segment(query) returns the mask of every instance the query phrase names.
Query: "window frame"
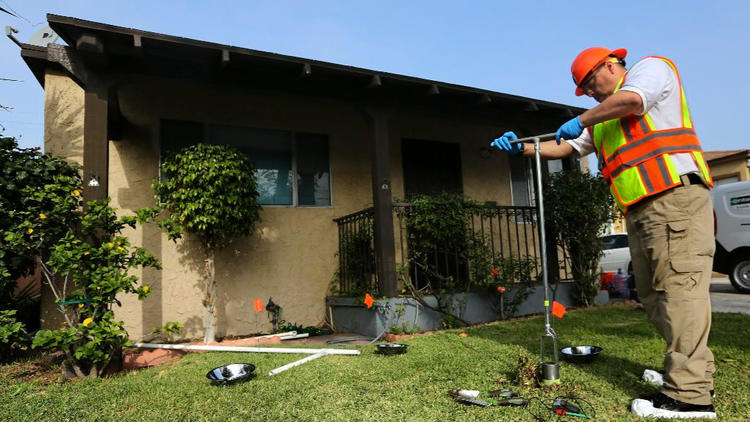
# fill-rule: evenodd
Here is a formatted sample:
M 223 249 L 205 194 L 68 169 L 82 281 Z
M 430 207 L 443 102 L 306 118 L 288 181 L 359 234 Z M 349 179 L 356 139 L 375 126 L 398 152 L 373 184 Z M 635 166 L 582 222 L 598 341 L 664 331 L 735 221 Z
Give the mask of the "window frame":
M 206 142 L 210 143 L 209 134 L 209 128 L 211 125 L 218 126 L 230 126 L 242 128 L 268 130 L 274 130 L 288 132 L 291 134 L 291 146 L 290 150 L 291 156 L 292 188 L 292 204 L 258 204 L 263 207 L 278 208 L 316 208 L 325 209 L 334 207 L 333 179 L 332 168 L 332 164 L 331 137 L 329 133 L 302 130 L 282 129 L 274 127 L 256 126 L 252 126 L 244 124 L 228 124 L 219 122 L 207 121 L 196 121 L 177 118 L 165 118 L 163 117 L 158 119 L 158 126 L 156 130 L 158 150 L 158 162 L 157 177 L 162 180 L 161 168 L 163 155 L 162 150 L 163 143 L 162 138 L 164 121 L 195 123 L 201 124 L 202 128 L 202 138 Z M 326 136 L 327 145 L 329 201 L 329 205 L 299 205 L 298 193 L 297 170 L 297 135 L 300 133 L 308 133 L 322 135 Z

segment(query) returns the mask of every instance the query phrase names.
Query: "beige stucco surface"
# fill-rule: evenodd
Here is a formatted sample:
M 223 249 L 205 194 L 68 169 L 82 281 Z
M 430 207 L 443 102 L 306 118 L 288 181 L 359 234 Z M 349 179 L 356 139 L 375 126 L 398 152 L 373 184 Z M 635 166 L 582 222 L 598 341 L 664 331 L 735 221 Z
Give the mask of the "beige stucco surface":
M 141 207 L 154 205 L 151 183 L 158 174 L 160 120 L 167 119 L 322 133 L 329 136 L 332 206 L 313 208 L 277 206 L 263 208 L 261 222 L 252 236 L 238 240 L 216 257 L 216 271 L 218 290 L 218 335 L 239 335 L 270 331 L 271 323 L 267 312 L 253 313 L 253 300 L 257 298 L 266 303 L 270 297 L 282 308 L 281 319 L 303 325 L 316 325 L 324 320 L 326 311 L 324 301 L 337 267 L 338 232 L 333 219 L 372 206 L 368 129 L 364 113 L 355 105 L 342 101 L 264 93 L 227 86 L 200 85 L 172 80 L 134 79 L 118 88 L 120 110 L 126 122 L 121 140 L 109 142 L 109 194 L 120 213 L 131 214 Z M 152 296 L 141 302 L 131 296 L 122 298 L 123 306 L 116 310 L 117 317 L 123 319 L 132 338 L 138 339 L 169 320 L 184 324 L 182 337 L 200 338 L 203 331 L 203 312 L 200 279 L 201 252 L 189 238 L 173 243 L 153 225 L 146 225 L 128 233 L 133 244 L 143 246 L 161 261 L 163 269 L 135 273 L 153 290 Z M 475 200 L 510 205 L 510 178 L 506 155 L 497 152 L 484 159 L 479 153 L 496 135 L 514 123 L 499 117 L 496 125 L 458 119 L 448 115 L 428 115 L 417 109 L 397 108 L 390 111 L 390 143 L 393 198 L 403 198 L 401 138 L 413 138 L 460 143 L 464 193 Z M 80 152 L 81 133 L 71 129 L 82 126 L 82 112 L 73 119 L 79 126 L 67 124 L 68 120 L 57 119 L 48 126 L 47 148 L 61 148 L 68 143 Z M 82 91 L 73 89 L 70 79 L 50 74 L 46 87 L 48 97 L 63 98 L 74 108 L 83 104 Z M 69 113 L 71 108 L 56 109 L 47 103 L 46 114 Z
M 83 89 L 67 76 L 55 71 L 48 71 L 45 76 L 44 113 L 44 152 L 65 158 L 82 166 L 83 160 L 84 93 Z M 50 328 L 57 327 L 63 320 L 54 301 L 54 297 L 47 284 L 43 282 L 42 289 L 41 324 L 43 328 Z

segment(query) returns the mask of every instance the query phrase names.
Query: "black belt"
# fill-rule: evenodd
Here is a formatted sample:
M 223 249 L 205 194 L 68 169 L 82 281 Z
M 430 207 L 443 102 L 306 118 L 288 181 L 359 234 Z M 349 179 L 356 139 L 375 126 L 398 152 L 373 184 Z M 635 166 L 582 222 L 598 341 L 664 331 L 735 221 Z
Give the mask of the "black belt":
M 680 180 L 681 180 L 683 185 L 686 186 L 699 184 L 701 185 L 705 185 L 705 184 L 700 176 L 696 173 L 689 173 L 680 176 Z
M 633 204 L 628 207 L 628 211 L 631 211 L 652 200 L 674 189 L 682 186 L 697 185 L 701 185 L 707 187 L 702 178 L 696 173 L 689 173 L 680 176 L 681 184 L 667 190 L 656 195 L 651 196 L 644 198 Z

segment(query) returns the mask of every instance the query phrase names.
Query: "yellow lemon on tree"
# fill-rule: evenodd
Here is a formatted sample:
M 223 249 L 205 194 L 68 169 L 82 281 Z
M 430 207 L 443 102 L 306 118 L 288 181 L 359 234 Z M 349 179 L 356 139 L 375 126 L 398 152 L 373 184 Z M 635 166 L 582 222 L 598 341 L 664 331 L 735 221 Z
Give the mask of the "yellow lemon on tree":
M 43 213 L 40 213 L 39 215 L 40 219 L 45 219 L 46 217 L 47 216 Z

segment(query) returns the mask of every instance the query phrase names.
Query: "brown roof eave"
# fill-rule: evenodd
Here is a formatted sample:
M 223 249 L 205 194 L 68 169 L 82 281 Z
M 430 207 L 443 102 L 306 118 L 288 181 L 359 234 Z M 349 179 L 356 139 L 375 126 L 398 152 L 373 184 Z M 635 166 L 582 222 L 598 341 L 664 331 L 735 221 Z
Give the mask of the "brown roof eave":
M 47 47 L 43 47 L 27 44 L 22 44 L 20 52 L 22 58 L 34 75 L 42 87 L 44 87 L 45 73 L 47 67 L 49 63 L 47 57 Z
M 119 38 L 126 36 L 137 38 L 139 43 L 149 40 L 157 41 L 161 48 L 194 48 L 196 52 L 213 53 L 218 57 L 240 55 L 255 60 L 261 60 L 281 66 L 295 65 L 315 72 L 316 68 L 346 74 L 351 77 L 359 77 L 370 78 L 377 75 L 384 83 L 388 80 L 403 84 L 427 89 L 435 85 L 440 92 L 453 92 L 461 95 L 475 96 L 479 98 L 488 98 L 491 102 L 523 104 L 524 107 L 560 110 L 564 114 L 574 115 L 582 113 L 586 109 L 577 107 L 482 89 L 380 71 L 267 52 L 174 36 L 112 25 L 52 14 L 48 14 L 47 19 L 52 29 L 56 31 L 67 44 L 74 47 L 82 34 L 86 33 L 101 36 L 106 45 L 106 37 Z
M 739 159 L 746 159 L 750 160 L 750 150 L 740 150 L 738 151 L 727 155 L 723 155 L 715 158 L 709 159 L 705 159 L 709 165 L 716 164 Z

